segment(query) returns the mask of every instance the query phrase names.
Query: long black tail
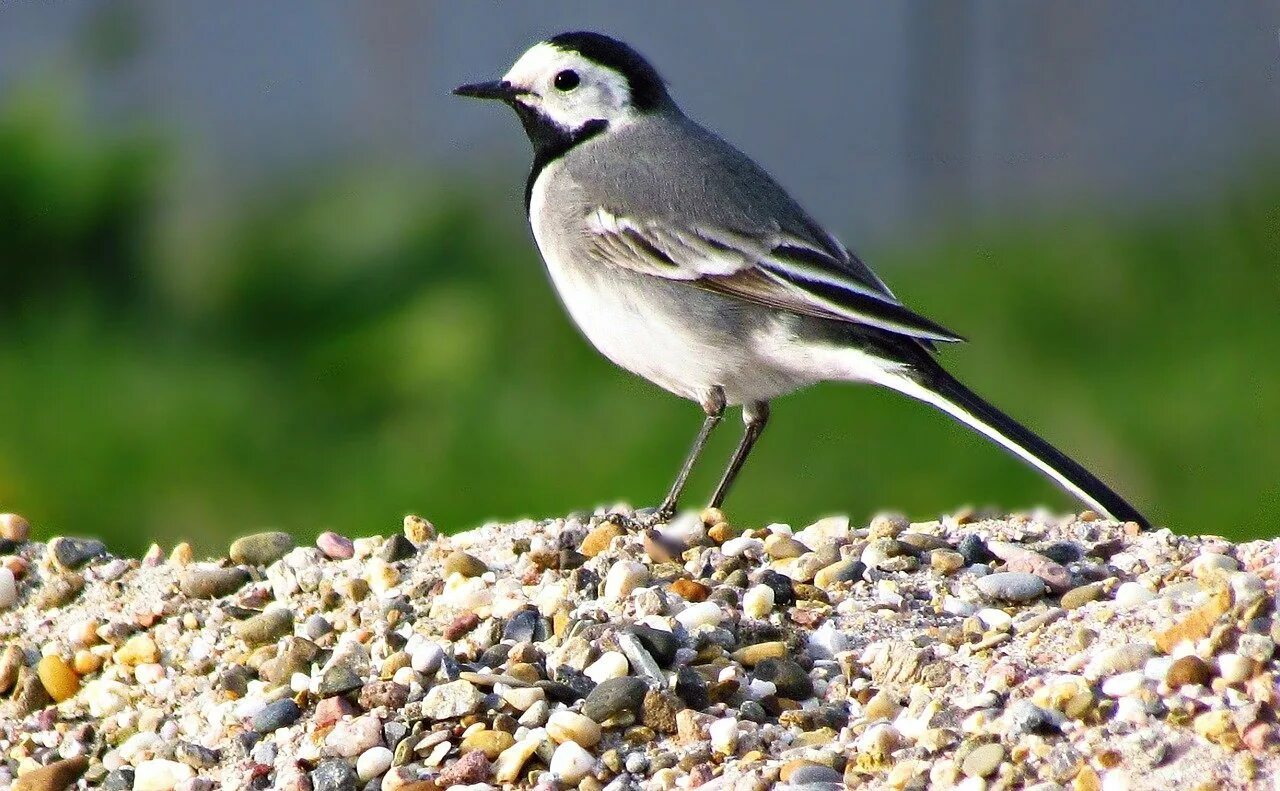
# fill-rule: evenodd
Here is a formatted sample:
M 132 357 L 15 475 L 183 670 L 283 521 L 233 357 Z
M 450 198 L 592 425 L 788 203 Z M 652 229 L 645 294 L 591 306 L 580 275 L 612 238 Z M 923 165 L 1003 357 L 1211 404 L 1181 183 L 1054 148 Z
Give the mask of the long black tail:
M 1145 529 L 1150 526 L 1148 520 L 1135 508 L 1085 468 L 979 396 L 930 359 L 914 366 L 916 375 L 909 379 L 905 376 L 890 386 L 906 394 L 931 404 L 984 435 L 1034 466 L 1064 489 L 1092 508 L 1113 519 L 1136 522 Z

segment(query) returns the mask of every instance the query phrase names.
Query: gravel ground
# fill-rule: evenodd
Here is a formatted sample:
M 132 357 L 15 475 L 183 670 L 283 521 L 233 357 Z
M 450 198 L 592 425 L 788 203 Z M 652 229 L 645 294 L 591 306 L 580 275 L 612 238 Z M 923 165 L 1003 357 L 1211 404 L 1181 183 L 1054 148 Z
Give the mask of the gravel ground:
M 985 518 L 969 513 L 917 524 L 886 514 L 861 527 L 835 516 L 804 527 L 736 525 L 714 510 L 647 530 L 616 525 L 601 513 L 494 525 L 447 537 L 416 516 L 389 536 L 351 539 L 328 532 L 308 547 L 279 532 L 245 536 L 219 560 L 197 562 L 186 544 L 136 560 L 111 557 L 97 541 L 62 537 L 34 543 L 23 518 L 0 514 L 0 786 L 22 789 L 398 789 L 418 791 L 450 787 L 803 789 L 868 788 L 1280 788 L 1280 746 L 1276 718 L 1280 540 L 1237 545 L 1220 538 L 1180 536 L 1082 516 Z

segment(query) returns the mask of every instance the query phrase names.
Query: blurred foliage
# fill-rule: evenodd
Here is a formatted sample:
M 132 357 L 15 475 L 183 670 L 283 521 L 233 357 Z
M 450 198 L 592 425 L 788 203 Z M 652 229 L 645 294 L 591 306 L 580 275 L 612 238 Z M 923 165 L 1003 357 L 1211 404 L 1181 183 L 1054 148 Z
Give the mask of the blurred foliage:
M 26 513 L 43 531 L 103 535 L 121 552 L 188 538 L 210 552 L 236 533 L 276 525 L 306 536 L 328 527 L 356 535 L 389 531 L 404 512 L 419 512 L 452 531 L 492 518 L 559 514 L 618 498 L 646 505 L 660 498 L 702 417 L 698 409 L 615 370 L 577 337 L 547 284 L 521 218 L 515 181 L 498 189 L 462 186 L 468 179 L 409 173 L 317 174 L 222 211 L 189 208 L 174 191 L 165 148 L 150 138 L 104 139 L 54 107 L 23 98 L 0 113 L 0 213 L 18 221 L 0 223 L 0 509 Z M 1180 530 L 1243 536 L 1273 535 L 1280 496 L 1280 372 L 1272 345 L 1280 343 L 1280 178 L 1260 177 L 1223 202 L 1125 217 L 1085 213 L 1020 221 L 868 254 L 908 302 L 975 341 L 943 356 L 966 380 L 1109 479 L 1159 521 Z M 783 400 L 729 504 L 738 521 L 802 521 L 828 512 L 900 509 L 924 519 L 968 502 L 1076 507 L 1029 469 L 930 410 L 891 394 L 829 384 Z M 690 505 L 706 495 L 736 439 L 737 427 L 725 424 L 689 488 Z

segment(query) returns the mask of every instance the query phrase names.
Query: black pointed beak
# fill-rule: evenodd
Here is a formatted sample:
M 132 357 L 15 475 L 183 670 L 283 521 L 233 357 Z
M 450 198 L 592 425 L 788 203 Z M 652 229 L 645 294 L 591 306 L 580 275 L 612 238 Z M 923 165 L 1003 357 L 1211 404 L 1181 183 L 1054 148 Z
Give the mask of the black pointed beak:
M 510 103 L 520 96 L 528 92 L 517 88 L 505 80 L 495 80 L 484 82 L 462 85 L 452 91 L 455 95 L 473 98 L 498 100 Z

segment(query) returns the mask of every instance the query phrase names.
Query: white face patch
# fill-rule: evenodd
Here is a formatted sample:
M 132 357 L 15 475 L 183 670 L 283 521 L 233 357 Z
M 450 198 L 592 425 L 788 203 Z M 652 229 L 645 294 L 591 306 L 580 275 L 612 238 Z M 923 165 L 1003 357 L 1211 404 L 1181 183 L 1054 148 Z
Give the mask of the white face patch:
M 628 82 L 622 74 L 585 58 L 576 52 L 561 50 L 545 41 L 530 48 L 502 78 L 515 87 L 530 92 L 518 100 L 539 112 L 564 129 L 577 130 L 589 121 L 602 119 L 615 126 L 632 118 L 636 111 L 632 105 Z M 566 71 L 576 74 L 577 84 L 567 90 L 555 86 L 557 76 Z

